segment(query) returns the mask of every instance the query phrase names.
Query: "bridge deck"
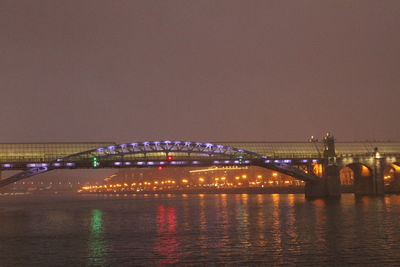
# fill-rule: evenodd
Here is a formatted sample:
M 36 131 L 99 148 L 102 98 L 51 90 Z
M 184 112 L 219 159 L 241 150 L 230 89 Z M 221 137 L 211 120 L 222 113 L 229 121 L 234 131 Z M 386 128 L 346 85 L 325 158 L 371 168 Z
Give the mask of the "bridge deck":
M 84 142 L 79 143 L 0 143 L 0 163 L 29 162 L 47 162 L 76 153 L 115 144 L 114 142 Z M 317 158 L 322 158 L 323 150 L 323 143 L 298 142 L 213 142 L 257 153 L 272 158 Z M 400 142 L 335 142 L 337 156 L 353 156 L 371 154 L 376 146 L 381 154 L 394 155 L 400 155 Z

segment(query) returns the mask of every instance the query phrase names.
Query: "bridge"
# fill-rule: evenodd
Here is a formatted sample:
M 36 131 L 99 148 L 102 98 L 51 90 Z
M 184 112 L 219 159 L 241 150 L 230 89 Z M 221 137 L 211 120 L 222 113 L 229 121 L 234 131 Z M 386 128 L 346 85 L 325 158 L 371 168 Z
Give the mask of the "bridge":
M 274 170 L 301 180 L 306 181 L 305 192 L 307 198 L 330 197 L 340 196 L 340 187 L 339 170 L 347 166 L 354 172 L 354 186 L 356 195 L 384 195 L 384 170 L 389 168 L 394 177 L 394 183 L 400 185 L 400 143 L 390 142 L 369 142 L 335 143 L 333 136 L 327 135 L 322 142 L 304 142 L 300 143 L 280 142 L 218 142 L 212 143 L 181 141 L 168 141 L 134 142 L 119 144 L 113 142 L 93 143 L 51 143 L 21 144 L 0 144 L 0 171 L 9 170 L 21 170 L 21 172 L 7 178 L 0 180 L 0 187 L 46 172 L 58 169 L 135 168 L 144 168 L 162 166 L 186 167 L 227 166 L 256 166 Z

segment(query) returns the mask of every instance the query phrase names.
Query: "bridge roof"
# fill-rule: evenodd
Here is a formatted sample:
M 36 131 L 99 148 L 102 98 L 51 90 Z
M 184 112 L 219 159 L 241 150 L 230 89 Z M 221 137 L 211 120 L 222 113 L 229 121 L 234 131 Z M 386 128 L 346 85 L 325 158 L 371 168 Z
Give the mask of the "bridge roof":
M 113 142 L 89 142 L 69 143 L 67 142 L 59 143 L 53 142 L 55 143 L 0 143 L 0 162 L 30 161 L 37 162 L 45 162 L 52 161 L 60 157 L 64 157 L 73 154 L 88 150 L 111 145 L 116 144 Z
M 0 162 L 27 161 L 41 162 L 54 160 L 58 158 L 100 147 L 110 146 L 116 144 L 115 142 L 91 142 L 69 143 L 57 143 L 0 143 Z M 321 158 L 323 153 L 323 143 L 297 142 L 212 142 L 214 143 L 226 145 L 253 152 L 273 158 Z M 362 155 L 372 153 L 376 146 L 381 154 L 400 154 L 400 142 L 335 142 L 336 150 L 338 156 Z
M 227 142 L 222 142 L 223 145 L 232 146 L 250 151 L 270 157 L 277 158 L 319 158 L 323 156 L 323 144 L 319 142 L 318 143 L 306 142 Z M 400 154 L 400 142 L 335 142 L 335 148 L 338 156 L 357 155 L 363 155 L 372 153 L 377 146 L 379 152 L 383 154 Z

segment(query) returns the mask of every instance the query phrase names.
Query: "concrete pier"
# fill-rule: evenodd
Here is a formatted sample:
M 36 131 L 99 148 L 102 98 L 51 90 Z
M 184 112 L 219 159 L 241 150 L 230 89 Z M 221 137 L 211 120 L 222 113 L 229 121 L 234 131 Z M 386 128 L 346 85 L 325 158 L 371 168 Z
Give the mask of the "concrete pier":
M 326 198 L 340 198 L 341 194 L 340 184 L 339 171 L 339 167 L 335 165 L 325 167 L 325 176 L 318 181 L 314 182 L 307 182 L 305 186 L 305 195 L 307 199 Z

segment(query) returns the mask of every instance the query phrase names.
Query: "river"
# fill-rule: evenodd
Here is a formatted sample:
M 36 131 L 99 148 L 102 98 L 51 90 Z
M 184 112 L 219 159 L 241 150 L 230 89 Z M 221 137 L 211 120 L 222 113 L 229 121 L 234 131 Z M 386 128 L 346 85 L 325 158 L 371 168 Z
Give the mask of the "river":
M 234 265 L 238 266 L 321 265 L 376 265 L 389 266 L 400 265 L 400 195 L 355 198 L 352 194 L 343 194 L 341 199 L 336 201 L 315 200 L 307 201 L 302 194 L 170 194 L 166 195 L 132 195 L 14 196 L 0 196 L 0 266 L 157 266 L 180 265 L 201 266 Z

